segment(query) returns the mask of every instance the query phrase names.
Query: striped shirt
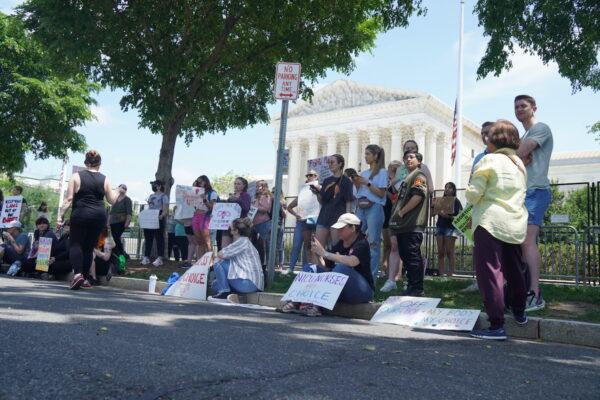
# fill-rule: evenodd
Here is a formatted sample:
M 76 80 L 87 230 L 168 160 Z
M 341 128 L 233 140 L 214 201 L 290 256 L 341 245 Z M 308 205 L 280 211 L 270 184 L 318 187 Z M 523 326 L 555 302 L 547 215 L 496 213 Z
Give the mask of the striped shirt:
M 247 279 L 253 282 L 261 292 L 264 288 L 264 278 L 260 258 L 258 252 L 248 237 L 241 237 L 221 250 L 223 259 L 231 260 L 227 279 Z

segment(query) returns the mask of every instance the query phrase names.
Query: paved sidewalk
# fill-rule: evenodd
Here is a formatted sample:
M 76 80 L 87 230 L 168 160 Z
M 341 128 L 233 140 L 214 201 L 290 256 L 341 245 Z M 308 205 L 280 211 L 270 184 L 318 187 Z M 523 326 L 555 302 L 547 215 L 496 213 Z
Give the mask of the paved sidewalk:
M 593 399 L 600 391 L 600 351 L 592 348 L 512 340 L 504 343 L 493 343 L 472 339 L 464 334 L 421 332 L 390 325 L 371 325 L 367 322 L 331 317 L 313 319 L 150 295 L 108 288 L 74 292 L 68 290 L 65 282 L 48 282 L 0 277 L 0 331 L 3 341 L 0 380 L 0 399 L 155 399 L 270 398 L 305 399 L 403 398 L 418 399 L 446 398 L 527 399 Z

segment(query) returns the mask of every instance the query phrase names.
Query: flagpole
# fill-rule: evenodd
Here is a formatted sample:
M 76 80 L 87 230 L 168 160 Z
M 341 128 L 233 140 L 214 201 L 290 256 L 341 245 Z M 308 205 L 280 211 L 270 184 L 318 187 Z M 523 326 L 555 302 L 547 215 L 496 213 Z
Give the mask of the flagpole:
M 463 38 L 464 16 L 464 0 L 460 0 L 460 7 L 459 38 L 458 73 L 457 106 L 456 104 L 457 112 L 457 127 L 456 150 L 456 157 L 454 163 L 455 170 L 454 173 L 454 182 L 457 188 L 462 188 L 461 170 L 462 166 L 461 164 L 462 160 L 462 137 L 463 123 L 462 112 L 463 100 L 462 102 L 463 94 Z
M 58 187 L 59 194 L 59 198 L 57 216 L 57 221 L 60 214 L 60 210 L 62 206 L 64 199 L 65 186 L 67 165 L 68 157 L 65 157 L 63 160 L 60 176 L 59 181 L 59 189 Z

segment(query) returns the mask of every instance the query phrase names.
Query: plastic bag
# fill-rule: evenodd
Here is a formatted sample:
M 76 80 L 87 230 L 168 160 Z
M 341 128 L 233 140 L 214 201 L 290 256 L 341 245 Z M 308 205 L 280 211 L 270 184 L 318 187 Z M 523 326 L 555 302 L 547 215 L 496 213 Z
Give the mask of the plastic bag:
M 163 295 L 165 295 L 168 290 L 180 277 L 179 273 L 175 272 L 173 272 L 169 277 L 167 281 L 167 286 L 162 290 L 160 294 Z

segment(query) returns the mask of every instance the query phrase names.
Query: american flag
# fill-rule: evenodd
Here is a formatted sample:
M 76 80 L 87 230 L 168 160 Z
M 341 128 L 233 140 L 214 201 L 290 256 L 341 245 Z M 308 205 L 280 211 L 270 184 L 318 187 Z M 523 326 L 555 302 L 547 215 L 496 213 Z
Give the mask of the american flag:
M 457 129 L 457 101 L 455 101 L 455 105 L 453 118 L 451 130 L 452 134 L 451 161 L 451 165 L 454 165 L 455 158 L 456 156 L 457 134 L 458 134 Z

